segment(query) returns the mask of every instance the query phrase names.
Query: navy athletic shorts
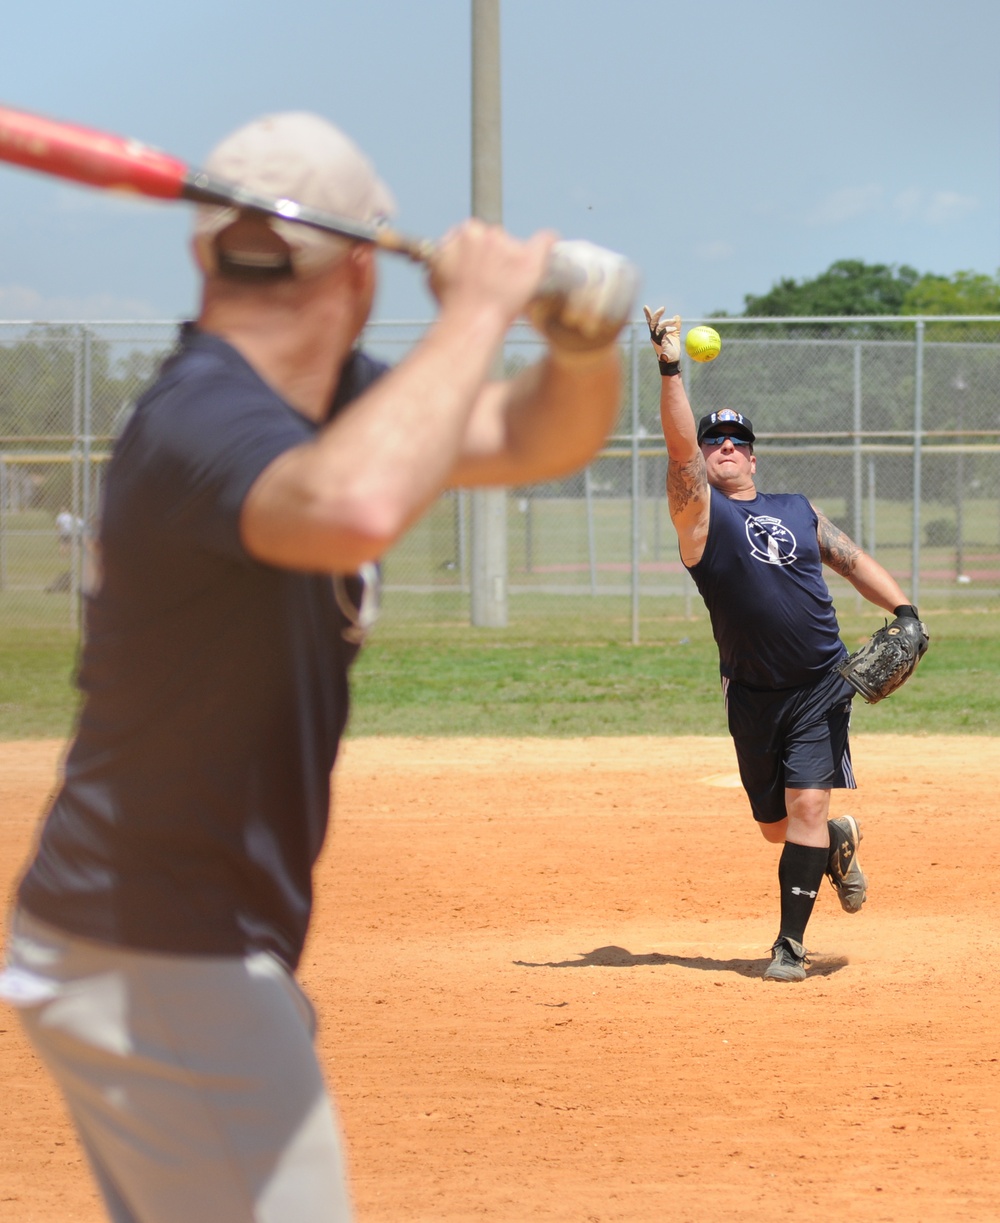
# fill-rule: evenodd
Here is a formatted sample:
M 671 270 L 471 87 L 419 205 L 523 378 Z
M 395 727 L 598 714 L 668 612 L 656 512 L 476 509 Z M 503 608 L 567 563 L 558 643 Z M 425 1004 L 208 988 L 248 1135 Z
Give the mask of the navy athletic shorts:
M 786 818 L 784 789 L 855 789 L 848 736 L 853 688 L 834 670 L 815 684 L 789 689 L 770 691 L 752 689 L 722 678 L 729 726 L 736 750 L 742 783 L 750 801 L 755 821 L 772 824 Z

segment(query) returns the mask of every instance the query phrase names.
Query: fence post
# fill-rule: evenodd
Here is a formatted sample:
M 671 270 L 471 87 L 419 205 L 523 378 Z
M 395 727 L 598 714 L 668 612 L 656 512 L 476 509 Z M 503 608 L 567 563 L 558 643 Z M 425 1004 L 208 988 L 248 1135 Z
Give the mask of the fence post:
M 86 530 L 94 530 L 97 511 L 93 494 L 94 473 L 93 436 L 93 336 L 90 327 L 82 325 L 82 376 L 80 449 L 82 466 L 82 517 Z M 78 628 L 81 620 L 82 591 L 78 585 L 71 593 L 74 627 Z
M 965 566 L 964 561 L 964 489 L 965 482 L 964 465 L 965 450 L 964 419 L 964 393 L 969 387 L 960 371 L 952 381 L 952 386 L 956 393 L 957 448 L 955 462 L 955 476 L 956 548 L 955 571 L 956 582 L 964 581 Z
M 523 511 L 524 519 L 524 546 L 525 560 L 524 564 L 525 572 L 530 573 L 534 572 L 534 541 L 533 518 L 533 498 L 529 493 L 519 500 L 519 508 Z
M 863 539 L 863 530 L 862 437 L 862 417 L 861 342 L 856 340 L 853 351 L 853 429 L 854 433 L 853 446 L 853 538 L 860 543 Z M 856 592 L 856 612 L 861 613 L 863 600 L 860 592 Z
M 591 467 L 589 464 L 584 470 L 585 506 L 586 514 L 590 588 L 591 596 L 597 596 L 597 575 L 596 538 L 593 503 L 593 493 Z
M 80 550 L 83 545 L 85 532 L 92 527 L 87 509 L 85 493 L 85 478 L 82 451 L 82 438 L 85 431 L 82 418 L 83 406 L 84 352 L 86 341 L 86 333 L 82 329 L 73 348 L 72 428 L 71 481 L 71 511 L 74 522 L 74 529 L 71 541 L 70 572 L 70 628 L 79 632 L 80 622 L 80 593 L 82 569 Z M 81 521 L 85 524 L 82 531 L 76 528 L 76 524 Z
M 639 482 L 639 405 L 638 382 L 638 347 L 636 337 L 636 326 L 632 323 L 630 331 L 631 381 L 631 470 L 632 474 L 631 555 L 631 644 L 639 645 L 639 569 L 640 547 Z
M 5 460 L 0 456 L 0 592 L 6 588 L 6 523 L 5 518 L 8 497 L 7 486 L 7 465 Z
M 457 552 L 457 560 L 459 572 L 460 589 L 462 593 L 468 593 L 470 589 L 467 529 L 467 495 L 464 489 L 458 489 L 456 496 Z
M 921 524 L 922 468 L 923 369 L 925 321 L 919 317 L 916 321 L 915 348 L 915 393 L 913 431 L 913 504 L 911 582 L 910 598 L 914 605 L 918 604 L 920 598 Z

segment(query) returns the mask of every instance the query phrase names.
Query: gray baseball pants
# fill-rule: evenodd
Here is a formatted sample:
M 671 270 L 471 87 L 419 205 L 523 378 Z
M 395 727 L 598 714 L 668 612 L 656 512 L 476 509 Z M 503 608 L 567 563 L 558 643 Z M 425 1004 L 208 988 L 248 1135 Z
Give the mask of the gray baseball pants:
M 7 941 L 7 970 L 0 975 L 0 995 L 15 1005 L 33 1046 L 60 1086 L 114 1223 L 348 1223 L 352 1219 L 337 1123 L 313 1047 L 314 1015 L 310 1003 L 286 968 L 268 952 L 239 957 L 192 957 L 136 952 L 72 937 L 22 912 L 14 913 Z

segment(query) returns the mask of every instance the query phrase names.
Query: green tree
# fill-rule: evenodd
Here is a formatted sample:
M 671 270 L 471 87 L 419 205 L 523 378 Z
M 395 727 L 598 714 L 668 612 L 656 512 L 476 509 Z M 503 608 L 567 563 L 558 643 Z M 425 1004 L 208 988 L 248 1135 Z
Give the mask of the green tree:
M 73 325 L 39 324 L 13 342 L 0 343 L 0 437 L 12 441 L 31 438 L 64 446 L 76 429 L 86 424 L 94 437 L 106 439 L 116 432 L 137 394 L 150 379 L 165 354 L 162 350 L 137 347 L 117 354 L 109 340 L 91 334 L 85 350 L 85 328 Z M 82 420 L 84 397 L 89 404 L 89 421 Z
M 904 299 L 902 312 L 908 314 L 937 315 L 965 315 L 1000 314 L 1000 276 L 991 276 L 967 270 L 956 272 L 951 278 L 929 274 L 922 276 L 909 290 Z
M 799 281 L 784 279 L 774 285 L 768 293 L 758 296 L 748 294 L 744 298 L 744 317 L 897 315 L 903 312 L 903 306 L 908 294 L 921 280 L 920 274 L 908 265 L 866 264 L 859 260 L 838 260 L 816 278 Z
M 160 350 L 134 348 L 117 354 L 111 342 L 76 325 L 38 324 L 11 342 L 0 343 L 0 449 L 17 456 L 33 455 L 35 478 L 34 508 L 56 509 L 69 498 L 70 468 L 65 461 L 81 431 L 88 431 L 93 449 L 106 449 L 126 418 L 137 395 L 164 355 Z

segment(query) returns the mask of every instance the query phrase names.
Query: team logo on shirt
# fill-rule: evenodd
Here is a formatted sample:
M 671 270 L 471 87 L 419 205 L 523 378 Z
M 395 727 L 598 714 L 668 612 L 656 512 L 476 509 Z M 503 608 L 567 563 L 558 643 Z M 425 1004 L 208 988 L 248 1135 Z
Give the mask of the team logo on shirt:
M 746 520 L 746 534 L 750 545 L 753 558 L 763 563 L 775 565 L 791 565 L 796 559 L 797 542 L 793 533 L 777 517 L 762 516 L 748 516 Z

